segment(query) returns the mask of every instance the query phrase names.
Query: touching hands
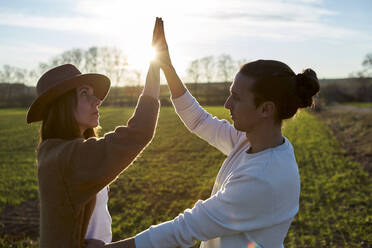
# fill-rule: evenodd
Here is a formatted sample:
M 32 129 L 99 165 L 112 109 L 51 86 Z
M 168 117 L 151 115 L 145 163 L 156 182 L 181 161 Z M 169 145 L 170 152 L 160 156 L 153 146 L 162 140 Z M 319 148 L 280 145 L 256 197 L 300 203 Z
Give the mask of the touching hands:
M 166 40 L 164 32 L 164 27 L 162 18 L 156 18 L 156 21 L 154 29 L 153 40 L 153 47 L 155 48 L 157 55 L 155 61 L 160 67 L 163 71 L 173 98 L 176 98 L 183 95 L 187 90 L 185 86 L 180 79 L 177 74 L 175 69 L 172 65 Z
M 84 248 L 103 248 L 105 244 L 103 241 L 95 239 L 86 239 L 84 244 Z
M 152 45 L 156 51 L 156 55 L 155 62 L 159 64 L 159 66 L 163 69 L 172 65 L 167 44 L 164 32 L 164 26 L 162 18 L 157 17 L 153 33 L 153 38 Z
M 85 244 L 84 248 L 136 248 L 135 244 L 134 237 L 112 243 L 108 243 L 106 245 L 103 241 L 94 239 L 89 239 L 85 240 Z

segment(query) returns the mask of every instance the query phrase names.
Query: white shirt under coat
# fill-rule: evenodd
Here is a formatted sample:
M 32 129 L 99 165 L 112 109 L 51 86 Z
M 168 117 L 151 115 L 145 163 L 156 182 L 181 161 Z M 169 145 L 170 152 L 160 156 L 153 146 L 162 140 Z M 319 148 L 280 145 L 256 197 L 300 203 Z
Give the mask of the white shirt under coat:
M 112 240 L 112 235 L 111 226 L 112 220 L 107 206 L 108 202 L 108 185 L 97 194 L 96 199 L 96 204 L 89 222 L 85 238 L 88 239 L 97 239 L 102 241 L 109 244 Z
M 286 137 L 283 144 L 257 153 L 251 154 L 246 153 L 250 146 L 245 133 L 238 131 L 226 120 L 220 120 L 206 112 L 188 91 L 182 96 L 172 100 L 178 114 L 189 130 L 208 142 L 227 156 L 218 173 L 211 195 L 208 199 L 197 201 L 193 208 L 185 210 L 183 214 L 179 214 L 175 219 L 153 226 L 139 234 L 135 238 L 136 248 L 163 247 L 190 247 L 198 240 L 202 240 L 201 248 L 233 248 L 248 247 L 251 243 L 253 247 L 276 248 L 283 247 L 283 243 L 291 223 L 299 208 L 300 180 L 293 148 Z
M 112 240 L 112 232 L 111 227 L 112 219 L 108 210 L 107 203 L 108 205 L 108 191 L 109 189 L 107 185 L 97 194 L 96 199 L 96 204 L 89 222 L 86 235 L 85 236 L 86 239 L 96 239 L 104 241 L 106 243 L 110 243 Z M 150 80 L 146 82 L 143 92 L 143 96 L 144 95 L 150 96 L 156 99 L 160 98 L 159 97 L 160 87 L 160 83 L 155 78 L 154 80 Z M 156 70 L 160 68 L 153 67 L 152 70 Z

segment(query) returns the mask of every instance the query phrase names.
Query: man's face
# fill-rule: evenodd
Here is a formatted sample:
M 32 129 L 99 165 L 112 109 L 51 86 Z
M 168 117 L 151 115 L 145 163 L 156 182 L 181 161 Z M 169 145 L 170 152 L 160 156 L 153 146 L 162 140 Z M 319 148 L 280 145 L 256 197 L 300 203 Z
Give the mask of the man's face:
M 254 101 L 254 96 L 251 90 L 254 80 L 251 78 L 240 73 L 237 73 L 230 89 L 230 95 L 226 101 L 224 107 L 229 109 L 234 126 L 237 130 L 245 132 L 252 132 L 259 125 L 261 120 L 259 112 L 260 108 L 256 108 Z

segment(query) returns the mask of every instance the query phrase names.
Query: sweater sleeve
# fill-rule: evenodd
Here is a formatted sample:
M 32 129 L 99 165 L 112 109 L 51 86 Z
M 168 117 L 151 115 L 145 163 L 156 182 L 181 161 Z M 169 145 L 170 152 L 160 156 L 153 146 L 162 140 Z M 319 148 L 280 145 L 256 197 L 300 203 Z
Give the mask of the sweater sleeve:
M 79 203 L 85 202 L 114 180 L 125 168 L 129 166 L 138 155 L 152 139 L 156 125 L 159 106 L 159 101 L 149 96 L 141 96 L 136 107 L 135 112 L 128 122 L 128 126 L 119 126 L 112 132 L 106 133 L 102 139 L 90 138 L 86 140 L 79 139 L 67 143 L 63 154 L 61 155 L 62 159 L 67 159 L 66 166 L 62 172 L 64 176 L 67 189 L 68 189 L 72 202 Z
M 189 247 L 193 245 L 196 240 L 206 241 L 214 238 L 257 229 L 266 227 L 272 225 L 274 199 L 272 196 L 272 190 L 268 182 L 258 177 L 254 177 L 246 175 L 232 177 L 224 188 L 205 201 L 198 200 L 192 209 L 188 209 L 171 221 L 165 222 L 161 224 L 153 226 L 139 234 L 135 238 L 136 248 L 155 248 L 160 247 L 164 248 L 177 247 Z
M 214 117 L 203 109 L 194 97 L 187 90 L 186 93 L 180 97 L 171 100 L 172 101 L 177 113 L 180 117 L 188 129 L 192 132 L 196 134 L 203 139 L 226 155 L 230 153 L 237 142 L 238 142 L 240 135 L 244 135 L 244 133 L 237 130 L 226 120 L 220 120 L 216 117 Z

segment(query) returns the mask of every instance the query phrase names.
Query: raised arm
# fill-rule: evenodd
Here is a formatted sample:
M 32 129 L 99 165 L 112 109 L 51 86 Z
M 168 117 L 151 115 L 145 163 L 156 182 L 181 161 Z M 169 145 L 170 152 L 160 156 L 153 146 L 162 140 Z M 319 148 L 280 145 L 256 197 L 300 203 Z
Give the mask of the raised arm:
M 146 83 L 143 91 L 143 95 L 151 96 L 152 97 L 157 99 L 159 98 L 160 86 L 160 69 L 159 64 L 155 61 L 151 61 L 149 70 L 148 71 L 146 79 Z M 156 49 L 157 44 L 156 43 L 156 42 L 159 38 L 159 18 L 156 18 L 153 34 L 152 46 Z
M 172 96 L 172 100 L 178 114 L 189 130 L 208 142 L 225 154 L 229 154 L 243 133 L 238 131 L 229 123 L 225 120 L 219 120 L 218 118 L 214 117 L 204 110 L 192 96 L 187 89 L 178 76 L 175 69 L 172 64 L 169 53 L 169 51 L 164 32 L 164 27 L 162 19 L 159 19 L 159 35 L 157 49 L 157 60 L 165 75 Z
M 112 132 L 107 133 L 104 137 L 99 139 L 91 138 L 87 140 L 79 139 L 64 143 L 61 147 L 59 157 L 66 160 L 67 167 L 63 169 L 63 174 L 66 179 L 72 200 L 77 204 L 85 202 L 116 178 L 121 172 L 129 166 L 138 155 L 150 142 L 154 134 L 158 117 L 159 101 L 160 67 L 155 63 L 151 63 L 148 72 L 144 89 L 139 99 L 133 115 L 129 120 L 126 126 L 119 126 Z

